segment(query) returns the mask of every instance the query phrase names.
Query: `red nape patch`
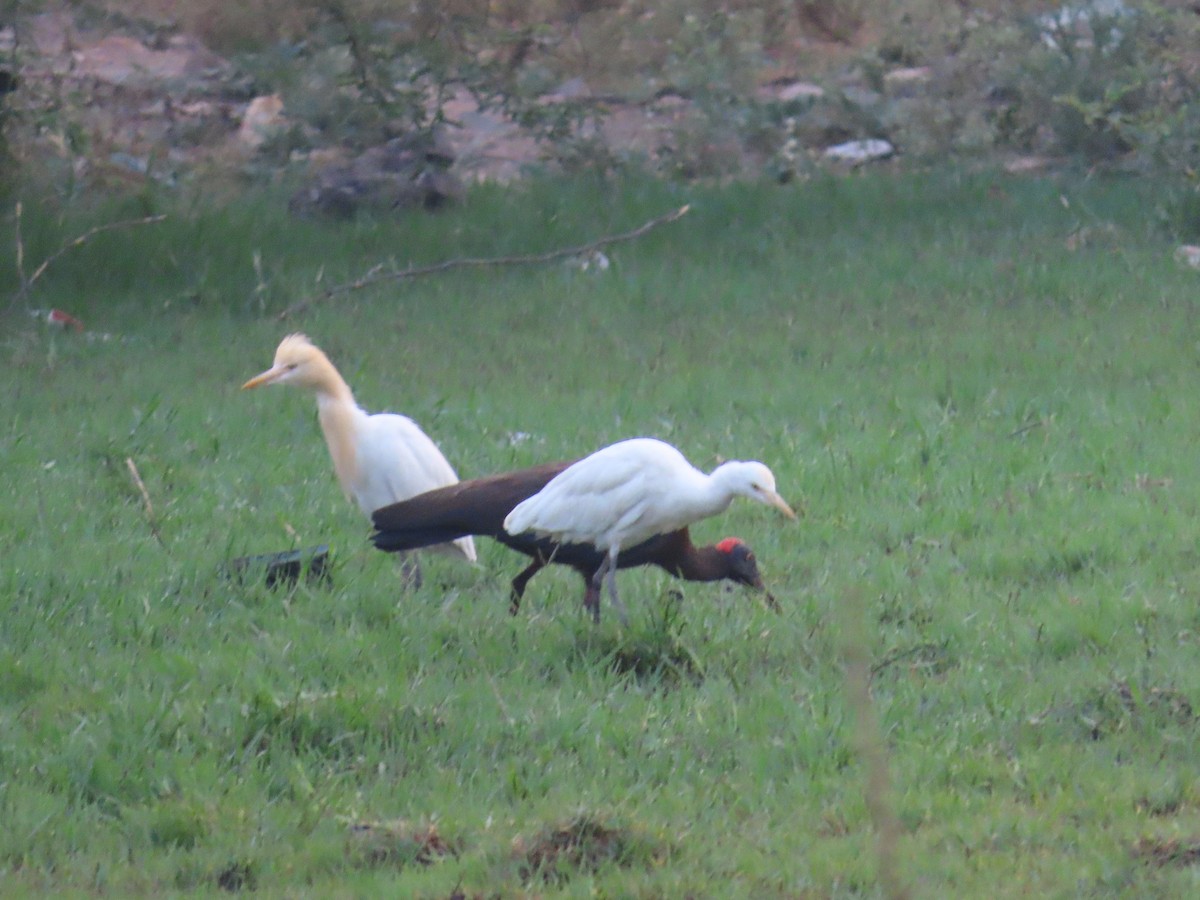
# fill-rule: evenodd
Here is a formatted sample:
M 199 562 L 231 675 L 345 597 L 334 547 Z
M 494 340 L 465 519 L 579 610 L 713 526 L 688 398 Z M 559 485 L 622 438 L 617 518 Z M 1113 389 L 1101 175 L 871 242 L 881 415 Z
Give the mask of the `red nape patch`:
M 743 545 L 744 543 L 740 538 L 730 537 L 720 541 L 716 546 L 719 551 L 727 554 L 733 552 L 735 548 Z

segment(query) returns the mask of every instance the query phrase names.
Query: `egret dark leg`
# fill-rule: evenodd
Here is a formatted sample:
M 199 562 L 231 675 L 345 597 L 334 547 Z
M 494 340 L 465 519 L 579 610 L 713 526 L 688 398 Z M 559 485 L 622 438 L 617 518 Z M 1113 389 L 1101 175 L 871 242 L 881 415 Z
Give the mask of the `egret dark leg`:
M 402 552 L 398 554 L 401 580 L 405 588 L 411 590 L 418 590 L 422 584 L 422 576 L 419 563 L 416 555 L 408 552 Z
M 616 583 L 618 548 L 614 547 L 610 551 L 607 558 L 607 573 L 609 592 L 611 601 L 623 626 L 629 627 L 629 619 L 627 611 L 617 592 Z
M 526 586 L 529 580 L 546 565 L 540 558 L 535 558 L 535 560 L 512 580 L 511 584 L 510 607 L 510 613 L 516 616 Z
M 600 621 L 600 604 L 601 590 L 608 563 L 607 555 L 592 577 L 585 595 L 585 608 L 590 604 L 593 619 L 594 623 L 598 625 Z

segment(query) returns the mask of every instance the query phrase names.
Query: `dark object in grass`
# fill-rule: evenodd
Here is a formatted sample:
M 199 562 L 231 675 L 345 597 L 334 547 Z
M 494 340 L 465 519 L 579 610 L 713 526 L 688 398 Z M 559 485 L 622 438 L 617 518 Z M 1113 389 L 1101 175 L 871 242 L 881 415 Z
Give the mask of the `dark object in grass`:
M 651 865 L 663 854 L 663 849 L 638 832 L 619 826 L 611 826 L 586 813 L 566 824 L 545 830 L 527 846 L 518 839 L 516 849 L 521 860 L 520 876 L 527 885 L 538 879 L 549 885 L 561 885 L 577 872 L 594 873 L 606 864 L 626 868 L 640 864 Z
M 441 837 L 434 825 L 424 827 L 414 826 L 401 821 L 391 822 L 356 822 L 351 824 L 349 854 L 355 865 L 366 868 L 390 866 L 400 869 L 409 864 L 428 866 L 446 857 L 458 857 L 459 846 Z
M 217 886 L 223 890 L 229 892 L 254 891 L 257 886 L 257 878 L 252 864 L 244 861 L 233 861 L 220 872 L 216 878 Z
M 1174 867 L 1183 868 L 1195 866 L 1200 860 L 1200 843 L 1194 838 L 1187 840 L 1176 838 L 1141 837 L 1135 842 L 1133 848 L 1134 856 L 1150 864 L 1160 868 Z
M 394 552 L 445 543 L 467 535 L 488 536 L 534 561 L 512 580 L 510 612 L 517 613 L 527 582 L 549 563 L 569 565 L 585 579 L 584 606 L 598 623 L 600 595 L 591 578 L 606 556 L 588 544 L 563 544 L 529 533 L 512 536 L 504 528 L 504 519 L 517 504 L 539 492 L 549 481 L 571 464 L 568 460 L 461 482 L 375 510 L 371 517 L 377 530 L 371 538 L 378 549 Z M 621 552 L 617 563 L 620 569 L 649 565 L 659 566 L 673 576 L 693 581 L 716 581 L 725 579 L 756 589 L 773 610 L 779 607 L 764 585 L 752 550 L 740 539 L 728 538 L 715 545 L 695 547 L 687 527 L 657 536 Z
M 296 585 L 303 573 L 308 584 L 322 583 L 327 585 L 331 583 L 331 574 L 328 566 L 330 553 L 327 544 L 314 547 L 268 554 L 246 556 L 233 559 L 224 568 L 225 575 L 245 584 L 254 573 L 264 573 L 266 587 L 271 588 L 281 585 Z

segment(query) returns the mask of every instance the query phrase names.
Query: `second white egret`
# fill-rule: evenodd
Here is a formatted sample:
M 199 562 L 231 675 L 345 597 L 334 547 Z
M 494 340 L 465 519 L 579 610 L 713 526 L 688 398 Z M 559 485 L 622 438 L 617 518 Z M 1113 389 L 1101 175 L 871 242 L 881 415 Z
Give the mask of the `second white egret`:
M 677 448 L 654 438 L 634 438 L 610 445 L 577 462 L 552 479 L 541 491 L 517 505 L 504 519 L 504 528 L 511 536 L 531 531 L 564 543 L 590 544 L 605 555 L 592 577 L 596 591 L 607 577 L 610 598 L 622 619 L 628 619 L 614 583 L 621 548 L 632 547 L 655 536 L 672 532 L 725 510 L 736 496 L 744 496 L 774 507 L 791 519 L 796 514 L 777 492 L 773 473 L 762 462 L 728 461 L 707 474 L 693 467 Z

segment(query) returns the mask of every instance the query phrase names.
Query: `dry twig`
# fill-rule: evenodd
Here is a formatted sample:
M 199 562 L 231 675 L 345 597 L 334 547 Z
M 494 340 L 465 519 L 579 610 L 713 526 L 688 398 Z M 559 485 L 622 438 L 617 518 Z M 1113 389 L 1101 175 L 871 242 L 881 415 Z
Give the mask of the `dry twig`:
M 872 679 L 877 675 L 892 665 L 905 659 L 930 651 L 943 652 L 946 645 L 930 642 L 923 642 L 903 650 L 894 651 L 882 660 L 870 666 L 869 673 Z
M 479 258 L 475 257 L 454 258 L 439 263 L 422 266 L 411 266 L 403 270 L 382 272 L 382 264 L 378 264 L 356 280 L 329 288 L 321 294 L 300 301 L 288 307 L 278 314 L 278 319 L 283 320 L 317 303 L 379 283 L 418 277 L 443 272 L 457 268 L 486 267 L 538 264 L 586 254 L 610 245 L 635 239 L 659 226 L 679 219 L 689 211 L 690 205 L 684 206 L 655 218 L 630 231 L 601 237 L 585 244 L 534 254 Z
M 26 277 L 24 270 L 24 249 L 21 229 L 22 203 L 17 203 L 15 208 L 16 218 L 16 263 L 20 287 L 12 302 L 14 304 L 25 300 L 31 287 L 45 272 L 49 266 L 69 251 L 85 244 L 98 234 L 118 229 L 162 222 L 168 217 L 164 214 L 154 215 L 141 218 L 108 223 L 94 227 L 65 243 L 55 252 L 41 262 L 30 276 Z
M 1007 436 L 1010 438 L 1015 438 L 1023 435 L 1040 427 L 1045 427 L 1046 423 L 1046 419 L 1039 419 L 1028 423 L 1013 431 Z
M 147 489 L 132 458 L 127 456 L 126 463 L 132 478 L 141 495 L 148 523 L 154 537 L 165 550 L 165 543 L 159 530 L 149 494 Z

